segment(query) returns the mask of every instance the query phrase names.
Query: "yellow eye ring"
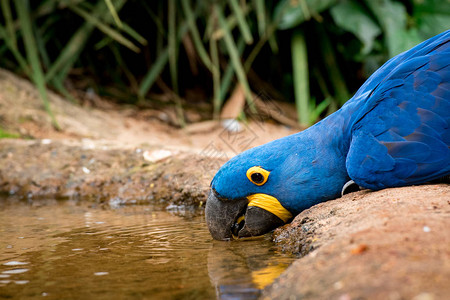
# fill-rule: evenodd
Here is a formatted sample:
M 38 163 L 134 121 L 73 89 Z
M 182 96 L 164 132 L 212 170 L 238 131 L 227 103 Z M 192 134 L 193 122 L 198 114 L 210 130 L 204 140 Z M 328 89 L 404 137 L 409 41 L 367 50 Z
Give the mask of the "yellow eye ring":
M 258 166 L 254 166 L 254 167 L 249 168 L 246 173 L 247 177 L 250 181 L 256 185 L 261 186 L 265 184 L 267 182 L 270 172 Z

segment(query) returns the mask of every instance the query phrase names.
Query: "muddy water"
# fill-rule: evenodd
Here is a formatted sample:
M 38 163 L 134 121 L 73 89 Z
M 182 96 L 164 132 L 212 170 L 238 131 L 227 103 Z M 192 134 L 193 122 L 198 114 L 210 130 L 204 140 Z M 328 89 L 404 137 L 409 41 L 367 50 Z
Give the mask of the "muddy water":
M 142 206 L 111 208 L 91 207 L 76 202 L 55 200 L 28 202 L 7 198 L 0 198 L 0 298 L 29 299 L 188 299 L 248 299 L 257 298 L 262 288 L 271 282 L 293 261 L 293 257 L 279 253 L 273 246 L 268 236 L 254 240 L 227 242 L 212 241 L 205 225 L 204 216 L 190 214 L 182 211 L 168 212 L 159 207 Z

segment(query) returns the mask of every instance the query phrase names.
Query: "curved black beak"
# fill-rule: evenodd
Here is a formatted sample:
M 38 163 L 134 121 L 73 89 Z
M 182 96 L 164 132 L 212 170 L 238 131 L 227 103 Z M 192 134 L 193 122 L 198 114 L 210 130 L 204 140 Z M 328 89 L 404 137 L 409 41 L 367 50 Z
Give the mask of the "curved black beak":
M 219 197 L 214 190 L 211 190 L 206 205 L 206 223 L 213 238 L 217 240 L 229 240 L 235 238 L 258 236 L 266 233 L 280 226 L 286 223 L 275 215 L 265 209 L 255 206 L 249 206 L 249 200 L 245 198 L 234 200 L 224 199 Z

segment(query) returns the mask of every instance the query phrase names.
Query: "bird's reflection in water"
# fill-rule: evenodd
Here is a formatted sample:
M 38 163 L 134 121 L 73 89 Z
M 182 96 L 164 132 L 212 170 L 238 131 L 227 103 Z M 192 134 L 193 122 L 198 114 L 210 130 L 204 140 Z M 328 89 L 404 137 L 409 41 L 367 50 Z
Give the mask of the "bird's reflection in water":
M 241 298 L 250 299 L 255 299 L 259 297 L 262 289 L 273 282 L 292 262 L 295 258 L 291 256 L 279 253 L 271 241 L 271 236 L 267 235 L 262 237 L 236 241 L 226 242 L 214 241 L 208 254 L 207 263 L 210 280 L 216 291 L 217 299 L 237 299 Z

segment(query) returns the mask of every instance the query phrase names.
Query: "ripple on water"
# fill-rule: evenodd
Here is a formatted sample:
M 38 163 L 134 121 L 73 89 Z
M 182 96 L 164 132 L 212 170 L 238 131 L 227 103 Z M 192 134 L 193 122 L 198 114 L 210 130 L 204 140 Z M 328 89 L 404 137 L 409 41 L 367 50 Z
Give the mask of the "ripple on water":
M 53 202 L 50 206 L 31 207 L 22 203 L 0 210 L 0 230 L 7 228 L 0 237 L 0 243 L 11 246 L 5 254 L 0 253 L 0 276 L 5 297 L 18 297 L 19 285 L 26 285 L 27 295 L 22 297 L 32 299 L 46 295 L 61 299 L 76 292 L 78 298 L 89 298 L 96 294 L 101 298 L 153 298 L 157 299 L 176 298 L 208 299 L 215 298 L 256 298 L 262 288 L 273 281 L 294 259 L 276 251 L 269 238 L 232 242 L 221 242 L 213 241 L 206 227 L 203 216 L 182 217 L 149 206 L 124 207 L 116 209 L 95 209 L 69 202 Z M 27 265 L 27 268 L 13 268 Z M 16 239 L 23 235 L 26 239 Z
M 24 273 L 29 271 L 29 269 L 22 268 L 20 269 L 16 269 L 8 270 L 1 272 L 4 274 L 19 274 Z
M 9 266 L 17 266 L 30 264 L 27 262 L 11 261 L 5 263 L 2 265 Z

